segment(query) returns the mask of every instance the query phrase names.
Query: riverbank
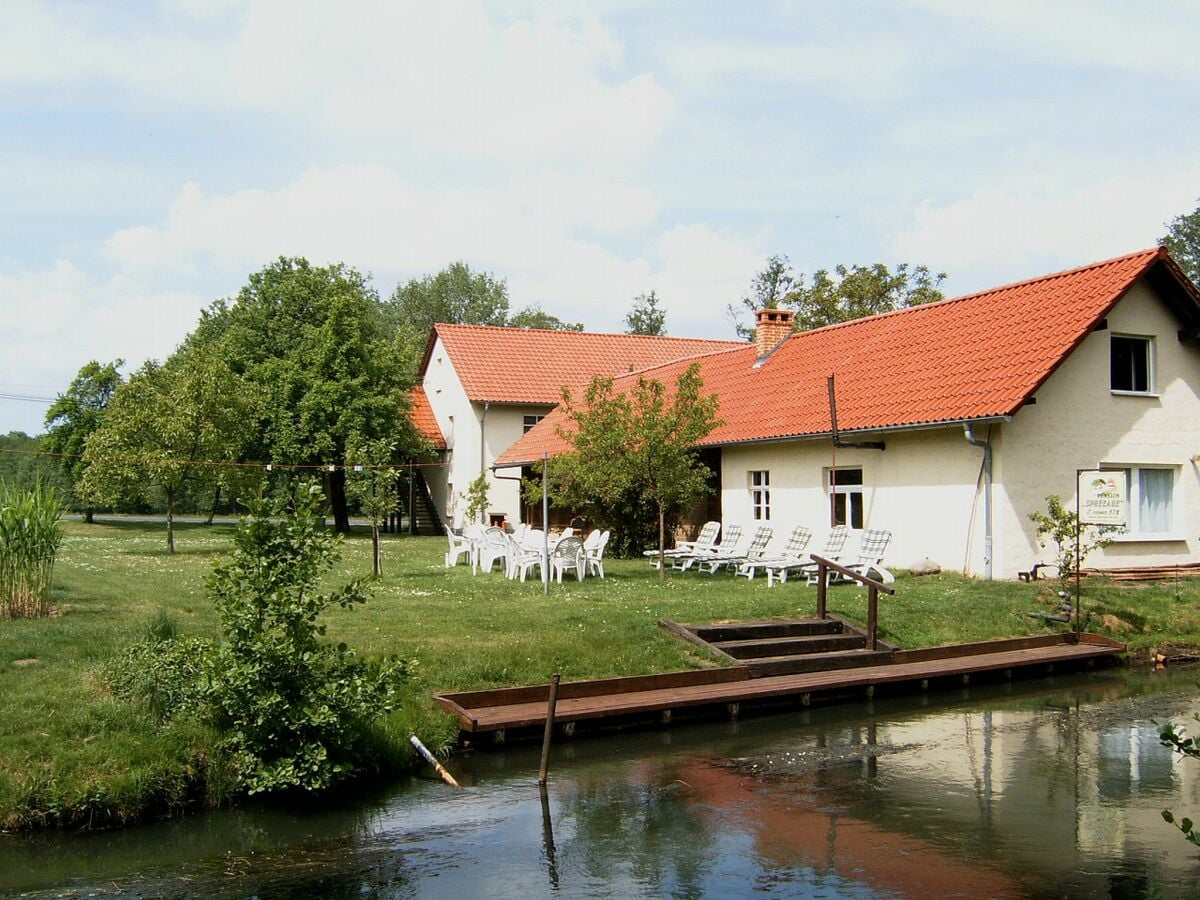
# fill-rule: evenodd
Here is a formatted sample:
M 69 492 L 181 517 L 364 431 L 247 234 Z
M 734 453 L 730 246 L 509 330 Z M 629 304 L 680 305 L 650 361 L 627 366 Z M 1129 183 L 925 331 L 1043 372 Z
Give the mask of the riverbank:
M 0 693 L 5 699 L 5 716 L 0 717 L 0 822 L 6 828 L 107 826 L 228 800 L 227 785 L 213 765 L 213 736 L 192 722 L 160 727 L 149 714 L 109 696 L 98 673 L 104 662 L 143 637 L 162 609 L 182 635 L 215 637 L 218 621 L 204 593 L 207 575 L 229 547 L 230 527 L 179 526 L 177 554 L 167 555 L 161 523 L 91 524 L 70 522 L 55 573 L 52 619 L 0 622 Z M 435 690 L 467 690 L 540 682 L 557 670 L 566 680 L 671 671 L 719 664 L 658 627 L 661 618 L 692 622 L 810 615 L 815 592 L 799 583 L 768 589 L 765 582 L 691 573 L 662 582 L 643 560 L 606 562 L 607 579 L 553 584 L 546 598 L 539 582 L 509 582 L 498 574 L 474 576 L 465 566 L 444 570 L 442 539 L 385 536 L 383 577 L 366 607 L 330 613 L 328 636 L 366 654 L 395 654 L 417 661 L 404 710 L 384 723 L 399 744 L 415 729 L 431 746 L 451 742 L 456 727 L 428 699 Z M 978 582 L 946 574 L 916 578 L 900 575 L 896 596 L 880 602 L 880 637 L 904 648 L 1042 633 L 1048 627 L 1026 613 L 1053 609 L 1055 583 Z M 1088 627 L 1127 643 L 1142 658 L 1160 644 L 1200 646 L 1200 579 L 1120 585 L 1089 578 L 1084 585 L 1084 608 L 1113 618 L 1107 630 L 1097 616 Z M 337 582 L 370 573 L 370 540 L 354 534 L 333 577 Z M 860 623 L 866 618 L 866 592 L 847 586 L 830 591 L 830 611 Z

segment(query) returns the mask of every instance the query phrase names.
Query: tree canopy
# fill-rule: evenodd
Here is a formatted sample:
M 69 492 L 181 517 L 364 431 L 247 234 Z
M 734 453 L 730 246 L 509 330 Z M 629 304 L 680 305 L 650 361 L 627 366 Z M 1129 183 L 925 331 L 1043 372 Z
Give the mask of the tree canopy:
M 1160 243 L 1166 246 L 1175 260 L 1195 285 L 1200 285 L 1200 207 L 1190 213 L 1178 216 L 1169 223 L 1167 234 L 1160 239 Z
M 634 298 L 632 307 L 625 317 L 626 333 L 637 335 L 664 336 L 667 332 L 665 326 L 666 314 L 654 290 L 647 293 L 640 294 Z
M 174 552 L 174 515 L 176 501 L 185 487 L 200 485 L 214 487 L 224 479 L 228 483 L 237 475 L 237 469 L 220 467 L 237 461 L 252 433 L 255 398 L 249 386 L 233 373 L 213 349 L 202 347 L 176 353 L 165 365 L 147 362 L 114 392 L 99 428 L 89 437 L 83 459 L 85 468 L 78 492 L 87 502 L 115 504 L 123 497 L 160 489 L 166 501 L 168 552 Z
M 59 467 L 69 481 L 73 492 L 78 500 L 76 488 L 82 478 L 85 468 L 83 456 L 87 440 L 99 427 L 106 407 L 122 381 L 118 370 L 125 361 L 118 359 L 113 362 L 102 364 L 94 360 L 87 362 L 78 372 L 65 393 L 59 395 L 49 409 L 45 418 L 47 429 L 40 449 L 45 452 L 59 455 Z M 84 503 L 86 521 L 92 522 L 92 507 Z
M 391 327 L 386 310 L 366 278 L 342 263 L 317 268 L 301 258 L 282 258 L 251 276 L 232 305 L 220 300 L 208 308 L 188 344 L 214 345 L 230 368 L 256 388 L 262 401 L 257 414 L 257 442 L 250 452 L 255 458 L 281 464 L 336 466 L 326 474 L 326 491 L 338 531 L 349 529 L 344 470 L 350 441 L 395 440 L 398 457 L 409 458 L 423 453 L 427 445 L 410 423 L 408 394 L 414 367 L 408 348 Z
M 408 349 L 415 364 L 419 362 L 434 323 L 502 326 L 537 329 L 583 331 L 583 323 L 565 321 L 544 311 L 536 304 L 525 307 L 514 313 L 510 311 L 507 285 L 504 279 L 497 279 L 491 273 L 475 272 L 464 262 L 458 260 L 436 274 L 410 280 L 396 288 L 387 303 L 390 320 Z
M 739 305 L 729 304 L 727 311 L 739 336 L 745 339 L 753 339 L 754 327 L 743 323 L 741 317 L 744 311 L 754 312 L 764 308 L 790 308 L 795 312 L 794 329 L 802 331 L 944 299 L 939 287 L 946 277 L 944 273 L 932 273 L 926 266 L 901 263 L 893 270 L 881 263 L 866 265 L 837 265 L 832 270 L 818 269 L 811 278 L 794 272 L 786 256 L 771 256 L 763 270 L 754 277 L 750 292 L 742 297 Z
M 707 491 L 711 472 L 700 462 L 695 445 L 717 425 L 718 396 L 704 394 L 698 365 L 694 364 L 681 373 L 671 391 L 660 381 L 640 376 L 629 392 L 617 392 L 612 377 L 596 376 L 579 403 L 564 389 L 562 407 L 568 423 L 559 432 L 571 444 L 572 450 L 550 461 L 548 480 L 555 505 L 588 510 L 590 519 L 603 522 L 615 512 L 621 517 L 648 505 L 654 512 L 660 561 L 665 545 L 667 524 Z M 622 522 L 626 528 L 635 523 Z

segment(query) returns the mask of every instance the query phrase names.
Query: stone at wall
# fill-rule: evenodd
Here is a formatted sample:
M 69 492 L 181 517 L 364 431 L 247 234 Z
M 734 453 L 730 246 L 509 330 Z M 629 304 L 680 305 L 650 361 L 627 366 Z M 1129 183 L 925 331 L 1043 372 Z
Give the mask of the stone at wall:
M 915 563 L 909 567 L 909 572 L 913 575 L 920 576 L 940 573 L 942 570 L 940 565 L 931 559 L 925 558 Z

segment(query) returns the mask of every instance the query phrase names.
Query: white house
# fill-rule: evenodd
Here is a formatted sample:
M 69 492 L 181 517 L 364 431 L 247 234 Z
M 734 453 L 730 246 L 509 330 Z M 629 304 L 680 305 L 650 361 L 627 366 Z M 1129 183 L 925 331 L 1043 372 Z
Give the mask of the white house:
M 439 465 L 423 467 L 432 498 L 444 522 L 456 528 L 464 524 L 465 496 L 470 484 L 484 471 L 489 479 L 488 513 L 520 520 L 519 484 L 515 472 L 497 474 L 491 469 L 495 459 L 535 425 L 560 402 L 564 386 L 579 396 L 596 374 L 616 375 L 719 349 L 747 346 L 742 342 L 463 325 L 436 324 L 431 334 L 420 369 L 421 386 L 414 394 L 414 415 L 421 418 L 416 422 L 442 452 Z
M 721 424 L 701 445 L 719 450 L 721 515 L 726 522 L 769 523 L 784 537 L 798 523 L 814 529 L 814 550 L 831 524 L 888 529 L 895 535 L 887 558 L 900 568 L 927 557 L 948 568 L 992 577 L 1011 577 L 1054 555 L 1039 547 L 1030 513 L 1045 509 L 1047 494 L 1074 505 L 1077 469 L 1119 469 L 1127 472 L 1130 516 L 1125 535 L 1088 561 L 1095 566 L 1160 565 L 1200 560 L 1200 294 L 1161 247 L 1104 262 L 937 303 L 792 335 L 786 311 L 762 311 L 756 344 L 697 357 L 706 390 L 719 394 Z M 499 457 L 498 464 L 515 466 L 563 449 L 557 413 Z M 671 385 L 688 361 L 656 367 L 643 373 Z

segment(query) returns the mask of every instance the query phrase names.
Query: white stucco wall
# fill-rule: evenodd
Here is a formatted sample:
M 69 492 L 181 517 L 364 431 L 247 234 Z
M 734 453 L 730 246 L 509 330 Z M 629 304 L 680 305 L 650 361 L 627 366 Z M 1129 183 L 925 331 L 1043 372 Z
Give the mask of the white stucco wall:
M 1200 560 L 1200 479 L 1194 458 L 1200 451 L 1200 348 L 1178 340 L 1179 322 L 1152 290 L 1139 282 L 1108 316 L 1108 330 L 1092 332 L 1037 393 L 1037 404 L 1023 408 L 1005 428 L 1003 450 L 997 454 L 998 571 L 1008 577 L 1037 560 L 1052 561 L 1053 552 L 1038 547 L 1035 528 L 1028 518 L 1030 511 L 1044 509 L 1046 494 L 1057 493 L 1070 508 L 1075 507 L 1075 469 L 1106 465 L 1166 465 L 1174 471 L 1173 532 L 1177 540 L 1121 540 L 1089 558 L 1084 564 L 1096 566 L 1158 565 Z M 1156 391 L 1153 396 L 1126 396 L 1111 392 L 1109 344 L 1112 334 L 1153 336 Z
M 982 490 L 976 491 L 983 451 L 968 444 L 960 427 L 885 434 L 886 451 L 844 448 L 836 449 L 836 467 L 861 467 L 863 472 L 864 528 L 889 530 L 894 535 L 884 562 L 903 569 L 928 556 L 948 570 L 982 573 L 984 549 Z M 830 440 L 723 448 L 722 461 L 722 514 L 726 523 L 738 522 L 749 532 L 760 523 L 753 521 L 749 472 L 756 470 L 770 470 L 772 519 L 776 543 L 781 547 L 795 525 L 807 525 L 815 533 L 808 550 L 819 553 L 830 527 L 830 500 L 826 486 L 834 452 Z M 851 559 L 857 548 L 858 536 L 855 532 L 846 545 Z
M 545 415 L 552 407 L 543 406 L 489 405 L 484 416 L 484 405 L 470 401 L 451 360 L 439 337 L 435 342 L 425 374 L 423 384 L 435 417 L 447 443 L 445 465 L 439 468 L 428 467 L 424 469 L 433 499 L 445 522 L 455 528 L 461 528 L 465 523 L 466 492 L 483 467 L 489 471 L 489 512 L 506 512 L 513 523 L 519 520 L 519 484 L 515 481 L 494 477 L 489 470 L 493 461 L 522 435 L 524 415 Z M 518 470 L 504 470 L 502 476 L 515 476 Z M 481 439 L 483 443 L 482 461 L 480 456 Z
M 1010 579 L 1040 561 L 1053 561 L 1053 550 L 1039 548 L 1030 512 L 1045 509 L 1045 497 L 1054 492 L 1073 508 L 1076 469 L 1100 466 L 1169 466 L 1174 473 L 1173 540 L 1123 538 L 1086 561 L 1093 566 L 1157 565 L 1200 560 L 1200 466 L 1192 459 L 1200 454 L 1200 347 L 1178 341 L 1179 322 L 1153 291 L 1139 283 L 1108 316 L 1108 329 L 1091 334 L 1037 392 L 1037 402 L 1020 410 L 1011 422 L 991 425 L 994 460 L 993 577 Z M 886 451 L 838 449 L 837 467 L 860 466 L 864 474 L 865 528 L 885 528 L 894 534 L 886 561 L 901 569 L 927 556 L 948 570 L 984 575 L 985 531 L 981 449 L 968 445 L 961 427 L 873 435 L 886 441 Z M 824 440 L 723 448 L 721 510 L 725 521 L 753 528 L 749 472 L 764 469 L 771 472 L 772 520 L 778 542 L 785 541 L 793 525 L 804 524 L 815 531 L 810 549 L 819 551 L 831 519 L 826 475 L 833 461 L 831 442 Z M 1154 337 L 1155 396 L 1115 395 L 1110 388 L 1109 338 L 1113 333 Z M 986 438 L 989 426 L 979 425 L 975 437 Z

